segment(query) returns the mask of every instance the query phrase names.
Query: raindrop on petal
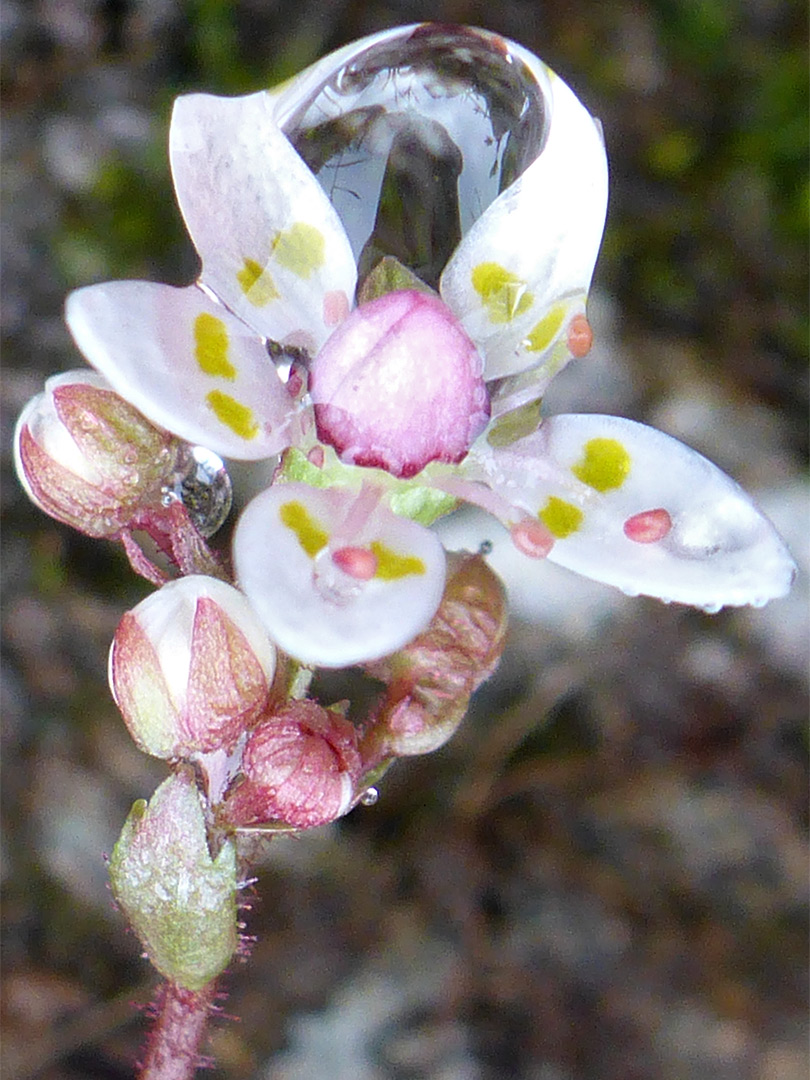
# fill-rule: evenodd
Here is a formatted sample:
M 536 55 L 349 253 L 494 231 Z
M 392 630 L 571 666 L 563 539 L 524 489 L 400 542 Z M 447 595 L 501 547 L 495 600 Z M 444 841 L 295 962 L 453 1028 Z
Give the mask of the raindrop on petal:
M 498 35 L 478 30 L 433 24 L 397 31 L 360 49 L 347 63 L 345 55 L 283 124 L 283 129 L 323 187 L 341 217 L 363 276 L 385 255 L 392 255 L 434 288 L 443 268 L 469 227 L 539 154 L 548 131 L 547 107 L 540 85 L 522 59 L 510 52 L 510 44 Z

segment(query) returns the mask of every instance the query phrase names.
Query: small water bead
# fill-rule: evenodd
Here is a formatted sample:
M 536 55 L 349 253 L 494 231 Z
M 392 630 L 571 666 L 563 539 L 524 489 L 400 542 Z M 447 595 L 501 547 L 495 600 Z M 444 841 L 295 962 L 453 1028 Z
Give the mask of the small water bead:
M 214 453 L 201 446 L 189 446 L 178 458 L 172 482 L 163 489 L 163 503 L 168 506 L 174 498 L 182 501 L 194 526 L 203 537 L 207 538 L 215 534 L 227 518 L 232 504 L 232 487 L 229 475 L 222 460 Z
M 370 787 L 360 796 L 359 801 L 361 805 L 368 807 L 375 805 L 378 801 L 379 797 L 379 792 L 377 788 L 373 787 Z
M 497 35 L 468 28 L 426 24 L 373 44 L 326 78 L 283 126 L 286 134 L 323 186 L 340 216 L 352 244 L 362 279 L 385 254 L 394 256 L 433 288 L 462 236 L 498 195 L 517 179 L 540 152 L 549 127 L 543 89 L 524 62 L 509 52 L 509 44 Z

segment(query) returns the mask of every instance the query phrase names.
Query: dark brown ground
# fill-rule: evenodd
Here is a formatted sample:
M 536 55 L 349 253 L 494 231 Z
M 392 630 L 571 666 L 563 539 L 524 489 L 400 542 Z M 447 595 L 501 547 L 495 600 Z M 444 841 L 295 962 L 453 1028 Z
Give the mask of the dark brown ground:
M 258 939 L 251 958 L 227 976 L 229 1014 L 212 1029 L 213 1080 L 480 1080 L 802 1080 L 807 1074 L 807 578 L 790 598 L 759 612 L 706 616 L 585 586 L 551 570 L 514 586 L 518 611 L 508 655 L 455 741 L 434 757 L 403 763 L 384 780 L 380 801 L 329 830 L 275 844 L 263 863 L 247 928 Z M 164 149 L 170 100 L 182 88 L 234 93 L 268 85 L 355 36 L 421 17 L 473 23 L 504 32 L 542 54 L 604 121 L 612 165 L 612 204 L 593 317 L 602 348 L 562 385 L 560 400 L 650 420 L 707 452 L 762 498 L 807 570 L 805 311 L 806 77 L 804 7 L 779 0 L 527 3 L 216 2 L 5 2 L 3 11 L 4 273 L 4 466 L 15 414 L 48 374 L 80 364 L 60 320 L 68 288 L 118 275 L 187 282 L 195 267 L 173 204 Z M 129 1002 L 148 1002 L 153 978 L 110 901 L 103 863 L 132 800 L 151 794 L 165 770 L 132 748 L 106 689 L 106 652 L 118 618 L 146 592 L 111 546 L 90 543 L 36 513 L 7 474 L 4 492 L 3 740 L 3 1080 L 121 1080 L 132 1075 L 143 1022 Z

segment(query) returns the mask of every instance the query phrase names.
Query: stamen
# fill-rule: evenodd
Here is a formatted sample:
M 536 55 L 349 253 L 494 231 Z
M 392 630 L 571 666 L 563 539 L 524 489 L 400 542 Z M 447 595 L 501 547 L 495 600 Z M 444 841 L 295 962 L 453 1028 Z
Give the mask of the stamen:
M 530 518 L 526 518 L 510 526 L 510 534 L 513 542 L 519 551 L 532 558 L 543 558 L 548 555 L 554 544 L 554 537 L 541 523 Z
M 653 543 L 661 540 L 668 534 L 672 527 L 671 517 L 667 510 L 662 508 L 658 508 L 639 513 L 626 520 L 623 527 L 624 534 L 629 539 L 638 543 Z
M 378 562 L 376 555 L 370 549 L 354 546 L 347 546 L 331 552 L 332 561 L 339 569 L 349 576 L 360 581 L 367 581 L 373 578 L 377 570 Z
M 593 341 L 593 332 L 585 315 L 580 313 L 573 317 L 568 328 L 567 337 L 568 347 L 573 357 L 582 358 L 590 351 Z

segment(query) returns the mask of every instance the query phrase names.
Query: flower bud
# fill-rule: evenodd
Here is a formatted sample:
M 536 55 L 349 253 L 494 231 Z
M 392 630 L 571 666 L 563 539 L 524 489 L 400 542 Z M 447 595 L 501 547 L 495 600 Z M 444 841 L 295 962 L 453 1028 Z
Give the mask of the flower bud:
M 280 821 L 297 828 L 309 828 L 335 820 L 351 808 L 361 767 L 356 728 L 333 709 L 324 709 L 312 700 L 290 701 L 271 717 L 261 721 L 251 733 L 245 746 L 242 764 L 243 779 L 225 800 L 224 813 L 229 823 L 238 826 Z
M 152 425 L 135 409 L 111 390 L 103 378 L 91 371 L 73 371 L 48 379 L 44 391 L 27 404 L 17 422 L 14 445 L 17 473 L 31 500 L 48 514 L 92 537 L 114 537 L 144 509 L 160 503 L 163 484 L 173 469 L 182 445 L 174 437 Z
M 384 294 L 354 310 L 330 337 L 310 366 L 310 386 L 320 440 L 333 445 L 345 463 L 382 468 L 399 477 L 412 477 L 432 461 L 459 462 L 486 425 L 490 408 L 482 376 L 483 362 L 474 345 L 450 310 L 437 298 L 421 291 L 405 290 Z
M 230 752 L 244 731 L 251 727 L 266 706 L 275 669 L 275 649 L 244 596 L 229 584 L 207 576 L 191 575 L 163 585 L 122 618 L 110 651 L 109 676 L 113 695 L 133 738 L 142 750 L 159 758 L 174 759 L 219 749 Z
M 436 750 L 452 736 L 463 718 L 473 692 L 495 670 L 503 648 L 507 621 L 506 597 L 502 584 L 481 556 L 458 553 L 448 554 L 448 575 L 442 602 L 428 628 L 403 649 L 367 667 L 368 672 L 388 684 L 388 691 L 378 718 L 363 740 L 361 751 L 367 769 L 385 757 L 422 754 Z
M 214 859 L 209 852 L 202 806 L 191 769 L 186 767 L 163 782 L 149 801 L 136 801 L 112 853 L 109 869 L 113 892 L 155 968 L 168 979 L 192 991 L 200 990 L 224 969 L 237 946 L 236 857 L 233 841 L 226 841 Z

